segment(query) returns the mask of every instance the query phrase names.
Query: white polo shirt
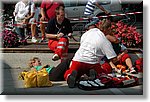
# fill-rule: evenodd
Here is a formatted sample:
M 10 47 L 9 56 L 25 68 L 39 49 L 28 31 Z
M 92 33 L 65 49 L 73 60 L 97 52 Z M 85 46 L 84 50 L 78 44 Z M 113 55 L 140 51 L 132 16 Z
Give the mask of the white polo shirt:
M 15 20 L 16 21 L 19 19 L 24 19 L 25 17 L 29 12 L 29 2 L 27 5 L 21 1 L 19 2 L 15 5 L 15 9 L 14 12 L 16 13 Z M 30 7 L 31 5 L 30 9 L 31 7 L 30 12 L 33 13 L 35 12 L 35 7 L 34 3 L 30 1 L 31 3 Z
M 80 43 L 80 47 L 79 48 L 75 54 L 74 59 L 73 57 L 73 61 L 75 61 L 87 63 L 92 64 L 100 63 L 101 59 L 104 55 L 109 59 L 113 58 L 117 56 L 113 49 L 113 48 L 110 42 L 101 31 L 97 28 L 93 28 L 86 32 L 82 35 Z

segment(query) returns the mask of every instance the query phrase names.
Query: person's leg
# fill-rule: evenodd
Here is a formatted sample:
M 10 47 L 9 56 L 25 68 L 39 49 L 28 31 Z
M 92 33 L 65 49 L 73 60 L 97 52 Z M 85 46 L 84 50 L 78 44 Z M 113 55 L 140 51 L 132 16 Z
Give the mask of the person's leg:
M 36 24 L 31 24 L 31 27 L 32 37 L 35 37 L 36 35 Z
M 31 22 L 31 27 L 32 39 L 31 41 L 34 43 L 38 42 L 37 41 L 36 36 L 36 26 L 35 22 L 36 22 L 35 18 L 31 18 L 29 21 L 30 24 Z
M 67 58 L 68 52 L 68 47 L 69 43 L 68 38 L 60 38 L 58 42 L 57 47 L 55 51 L 55 55 L 53 57 L 54 62 L 55 61 L 59 59 L 63 59 L 62 60 Z
M 130 56 L 128 54 L 124 54 L 121 59 L 122 63 L 125 63 L 130 71 L 132 73 L 136 73 L 136 72 L 133 66 Z
M 84 64 L 85 63 L 74 61 L 73 60 L 70 64 L 70 68 L 65 72 L 64 77 L 67 82 L 69 88 L 74 88 L 76 84 L 76 83 L 81 76 L 82 75 L 85 73 L 81 70 L 84 69 L 85 69 Z
M 41 22 L 40 27 L 41 32 L 42 36 L 43 41 L 45 38 L 45 27 L 46 27 L 45 23 L 42 22 L 44 22 L 41 18 L 40 20 L 40 24 Z
M 109 63 L 110 62 L 106 62 L 101 65 L 101 66 L 106 73 L 108 74 L 112 72 L 112 68 Z
M 130 58 L 127 58 L 125 61 L 125 62 L 129 69 L 131 69 L 133 67 L 132 62 Z
M 49 77 L 50 81 L 60 81 L 64 80 L 64 73 L 67 72 L 65 71 L 69 69 L 69 67 L 71 60 L 63 60 L 59 65 L 52 69 L 50 73 L 49 72 Z
M 71 61 L 69 69 L 65 72 L 64 76 L 65 80 L 67 80 L 69 75 L 75 70 L 76 72 L 77 70 L 77 79 L 81 77 L 80 76 L 84 74 L 83 70 L 82 69 L 86 68 L 84 67 L 84 63 L 75 61 Z
M 19 36 L 21 41 L 22 40 L 25 38 L 24 32 L 24 28 L 15 27 L 15 31 Z
M 48 45 L 48 46 L 50 49 L 51 50 L 55 52 L 57 48 L 58 42 L 58 40 L 49 40 Z

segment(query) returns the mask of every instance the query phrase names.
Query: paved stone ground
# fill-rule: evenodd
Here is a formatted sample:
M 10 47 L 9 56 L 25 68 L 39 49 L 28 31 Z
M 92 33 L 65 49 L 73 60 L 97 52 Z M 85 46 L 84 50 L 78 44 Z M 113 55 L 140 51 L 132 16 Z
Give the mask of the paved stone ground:
M 53 82 L 53 86 L 52 87 L 36 88 L 24 88 L 23 86 L 23 82 L 22 80 L 18 80 L 18 74 L 27 67 L 28 60 L 34 56 L 40 57 L 43 63 L 44 64 L 48 64 L 48 63 L 55 66 L 60 63 L 59 61 L 53 62 L 51 59 L 51 58 L 53 54 L 51 53 L 1 53 L 2 56 L 0 60 L 1 61 L 3 66 L 2 67 L 3 83 L 3 89 L 2 94 L 8 95 L 13 94 L 35 94 L 45 94 L 52 95 L 56 94 L 71 95 L 142 95 L 143 93 L 143 84 L 141 83 L 137 86 L 125 88 L 111 88 L 96 90 L 91 91 L 87 91 L 81 90 L 76 87 L 77 88 L 68 88 L 66 81 L 57 81 Z M 139 57 L 142 57 L 142 54 L 130 54 L 132 58 L 133 62 Z M 142 79 L 142 74 L 140 73 L 136 75 Z M 69 55 L 72 56 L 72 54 Z

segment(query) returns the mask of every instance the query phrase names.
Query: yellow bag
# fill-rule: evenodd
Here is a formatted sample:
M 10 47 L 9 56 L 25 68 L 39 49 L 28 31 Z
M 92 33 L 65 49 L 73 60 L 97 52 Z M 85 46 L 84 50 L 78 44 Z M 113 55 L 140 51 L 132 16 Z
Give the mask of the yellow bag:
M 52 82 L 49 80 L 49 76 L 45 68 L 43 68 L 43 69 L 39 71 L 34 71 L 24 72 L 23 71 L 19 77 L 20 79 L 24 80 L 25 89 L 26 88 L 37 87 L 41 87 L 52 86 Z

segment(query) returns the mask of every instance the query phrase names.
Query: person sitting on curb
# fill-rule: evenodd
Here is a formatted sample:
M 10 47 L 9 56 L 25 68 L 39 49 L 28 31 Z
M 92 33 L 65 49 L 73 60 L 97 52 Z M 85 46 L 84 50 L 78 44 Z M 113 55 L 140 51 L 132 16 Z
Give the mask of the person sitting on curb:
M 101 31 L 94 25 L 99 22 L 95 21 L 94 21 L 87 25 L 86 27 L 88 27 L 88 31 L 87 31 L 82 35 L 80 43 L 80 47 L 79 48 L 75 54 L 70 65 L 70 66 L 69 70 L 66 71 L 64 75 L 65 80 L 67 81 L 68 85 L 70 88 L 74 88 L 77 80 L 83 75 L 87 73 L 92 69 L 93 69 L 99 74 L 105 73 L 100 64 L 101 59 L 105 56 L 111 61 L 114 63 L 117 61 L 117 56 L 110 42 L 105 36 L 106 35 L 111 31 L 111 23 L 112 22 L 108 21 L 104 23 L 106 24 L 101 27 L 106 28 L 102 31 Z M 106 33 L 103 33 L 104 32 Z
M 72 32 L 72 28 L 70 22 L 66 17 L 65 19 L 65 15 L 64 6 L 60 5 L 62 6 L 58 6 L 56 9 L 56 16 L 55 18 L 50 20 L 48 23 L 46 31 L 46 38 L 48 38 L 49 39 L 48 46 L 50 49 L 50 50 L 54 51 L 54 56 L 52 58 L 53 61 L 56 61 L 60 59 L 63 60 L 67 58 L 68 52 L 68 48 L 69 42 L 68 37 L 71 36 L 73 31 Z
M 62 62 L 58 65 L 56 67 L 48 65 L 44 65 L 43 67 L 41 60 L 37 57 L 32 57 L 34 58 L 30 59 L 28 64 L 31 69 L 31 70 L 35 70 L 38 71 L 42 69 L 42 68 L 46 68 L 46 70 L 49 74 L 49 77 L 50 81 L 63 81 L 64 80 L 64 76 L 63 78 L 65 72 L 69 67 L 70 60 L 63 60 L 63 62 Z
M 20 1 L 15 5 L 15 9 L 13 15 L 14 13 L 16 23 L 18 24 L 22 23 L 20 24 L 25 24 L 29 25 L 27 24 L 31 23 L 31 28 L 32 38 L 31 42 L 36 43 L 38 41 L 35 36 L 36 34 L 36 24 L 33 23 L 36 22 L 35 18 L 33 18 L 34 16 L 34 11 L 35 13 L 34 6 L 35 8 L 34 2 L 32 2 L 29 0 L 22 0 Z M 26 39 L 25 38 L 24 32 L 21 32 L 20 27 L 16 27 L 16 31 L 20 36 L 21 37 L 21 41 Z

